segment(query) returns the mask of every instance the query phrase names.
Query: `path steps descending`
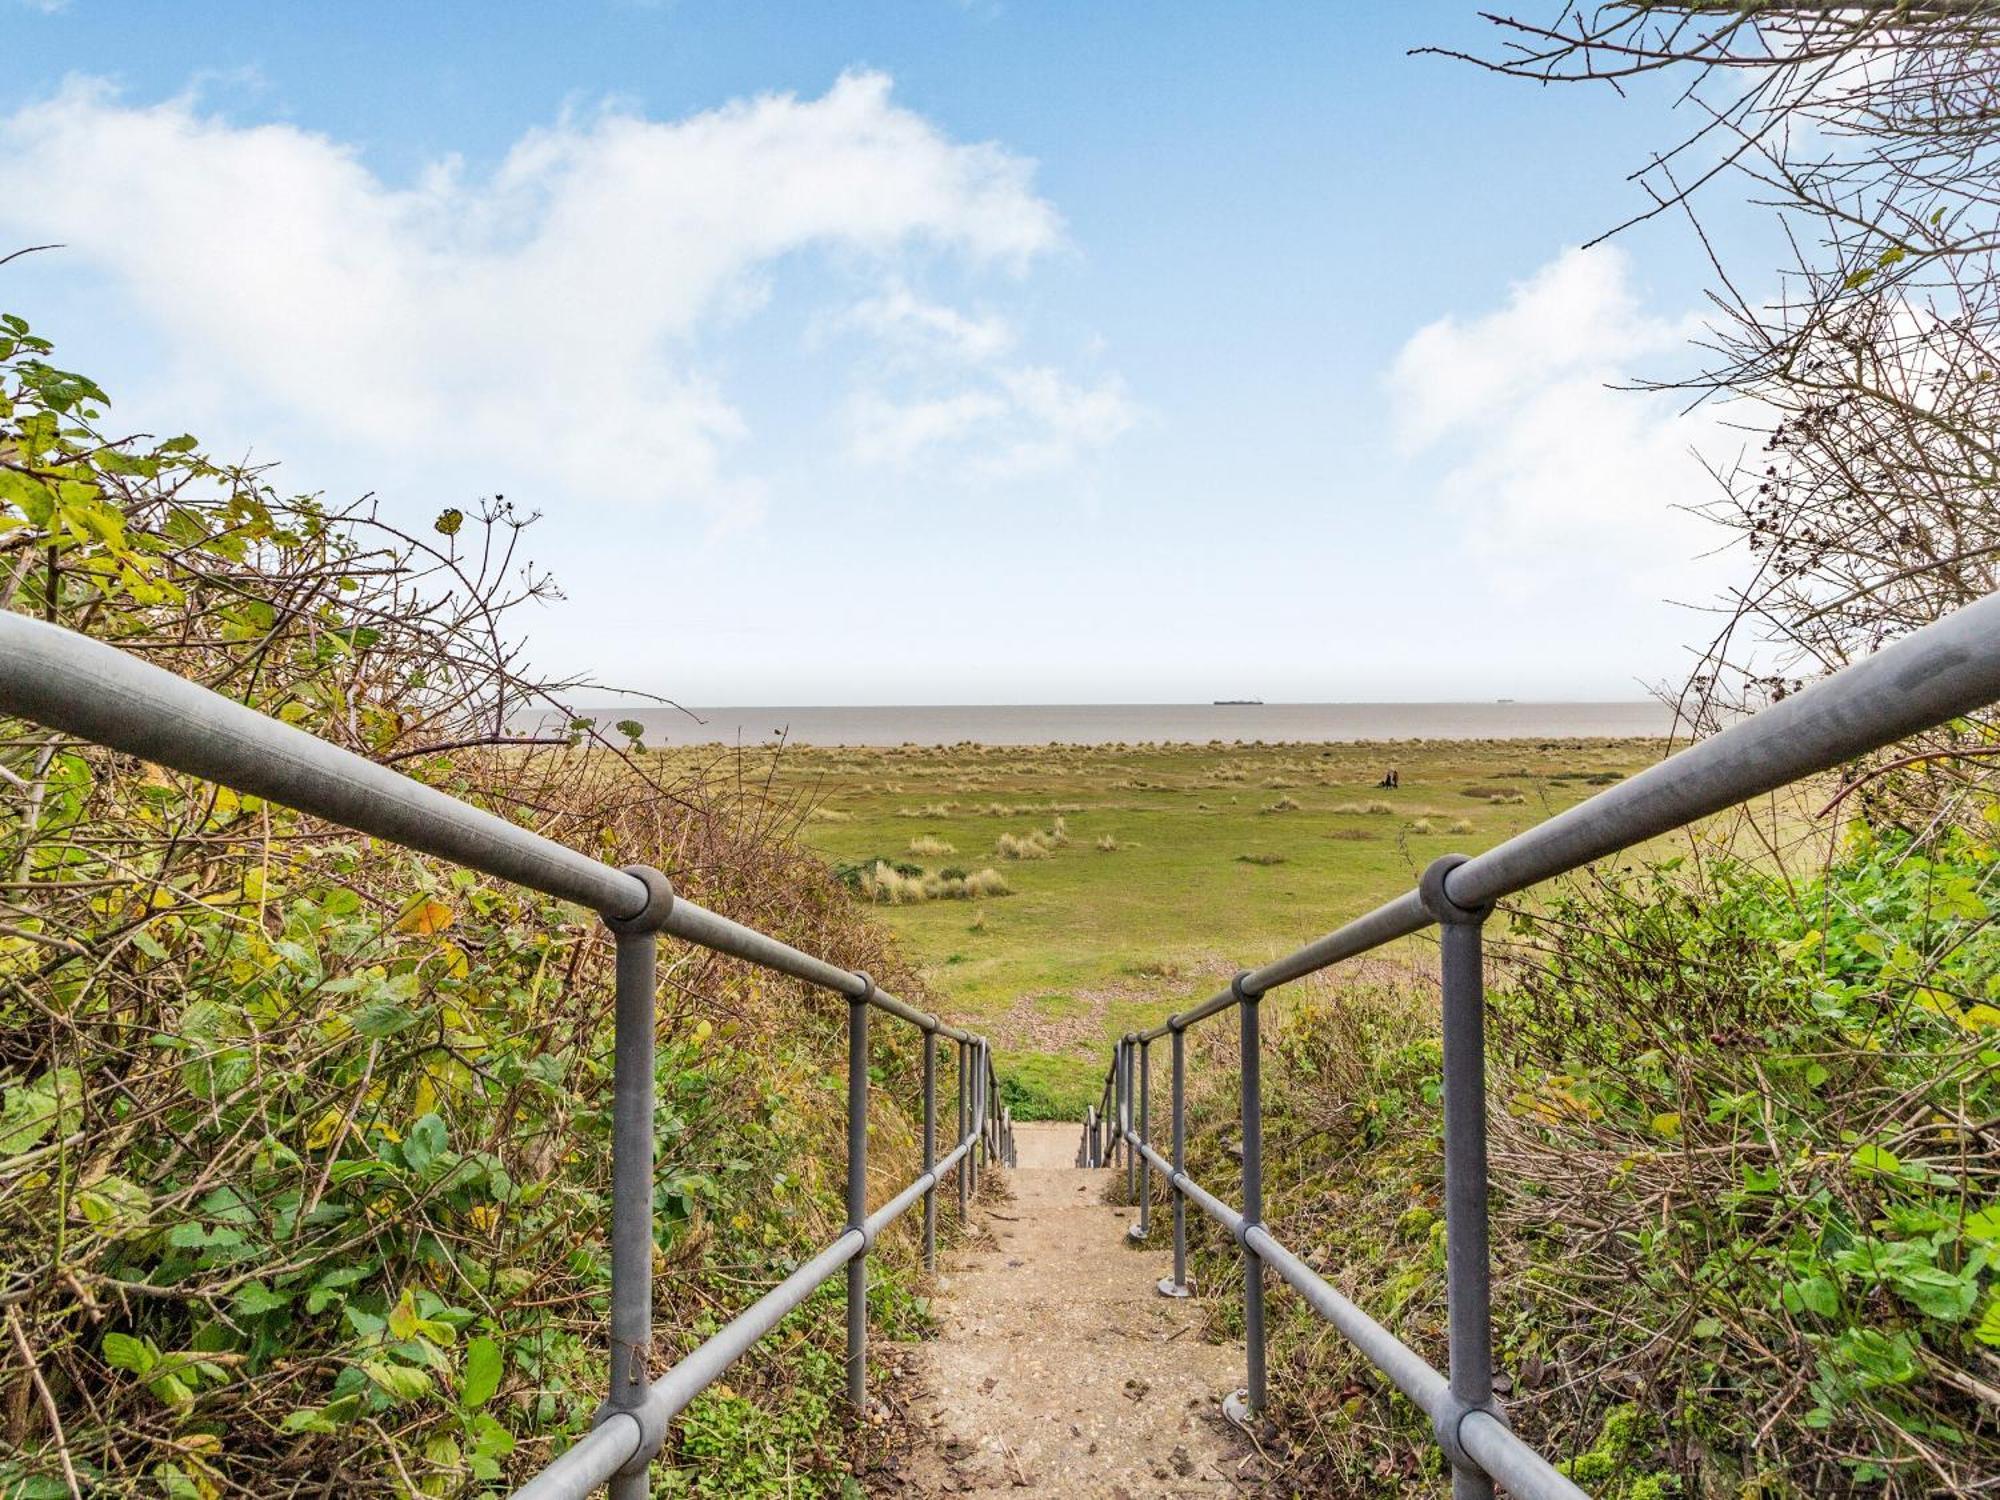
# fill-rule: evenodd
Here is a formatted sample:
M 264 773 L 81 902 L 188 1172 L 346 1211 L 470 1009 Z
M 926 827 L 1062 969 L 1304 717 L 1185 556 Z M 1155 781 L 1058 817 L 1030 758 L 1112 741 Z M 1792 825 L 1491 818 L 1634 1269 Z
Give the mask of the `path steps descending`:
M 1243 1379 L 1243 1348 L 1205 1342 L 1194 1303 L 1161 1298 L 1155 1284 L 1171 1272 L 1171 1249 L 1133 1249 L 1124 1237 L 1136 1211 L 1107 1207 L 1101 1199 L 1111 1172 L 1075 1168 L 1079 1126 L 1017 1124 L 1018 1165 L 1006 1178 L 1014 1199 L 986 1215 L 992 1242 L 974 1246 L 940 1270 L 940 1337 L 908 1350 L 927 1392 L 915 1414 L 931 1423 L 932 1444 L 912 1457 L 902 1495 L 1006 1494 L 1025 1500 L 1127 1500 L 1240 1494 L 1254 1488 L 1252 1460 L 1220 1412 L 1219 1401 Z M 1169 1244 L 1164 1220 L 1154 1223 L 1154 1242 Z

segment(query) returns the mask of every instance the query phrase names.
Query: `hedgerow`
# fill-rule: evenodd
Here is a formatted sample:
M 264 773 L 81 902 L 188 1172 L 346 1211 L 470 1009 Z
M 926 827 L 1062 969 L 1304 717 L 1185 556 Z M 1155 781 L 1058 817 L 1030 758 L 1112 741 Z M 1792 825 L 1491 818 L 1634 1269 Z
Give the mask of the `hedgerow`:
M 517 1482 L 583 1429 L 603 1390 L 610 1119 L 609 942 L 591 915 L 30 724 L 0 722 L 0 1495 L 483 1494 Z M 371 510 L 279 494 L 269 472 L 214 464 L 193 439 L 112 436 L 102 390 L 48 363 L 49 346 L 11 316 L 0 327 L 0 605 L 77 629 L 534 830 L 606 859 L 658 864 L 687 896 L 924 997 L 925 987 L 786 833 L 801 810 L 739 802 L 732 778 L 679 771 L 602 737 L 523 667 L 511 622 L 519 608 L 556 599 L 551 581 L 516 561 L 525 518 L 499 500 L 408 532 Z M 669 943 L 659 999 L 659 1360 L 670 1360 L 839 1232 L 844 1004 L 801 985 Z M 747 1409 L 783 1423 L 788 1494 L 841 1493 L 851 1464 L 844 1424 L 828 1419 L 838 1387 L 839 1307 L 819 1298 L 775 1336 L 794 1359 L 759 1351 L 689 1415 L 667 1457 L 692 1493 L 758 1493 L 756 1471 L 708 1442 L 722 1414 Z M 877 1044 L 873 1160 L 883 1186 L 915 1174 L 913 1039 L 889 1030 Z M 894 1332 L 922 1323 L 920 1298 L 884 1295 L 877 1310 Z M 878 1245 L 877 1273 L 909 1274 L 907 1235 Z
M 1490 1119 L 1497 1371 L 1512 1422 L 1594 1493 L 1615 1499 L 1973 1494 L 2000 1472 L 2000 935 L 2000 868 L 1991 815 L 1926 839 L 1854 826 L 1825 868 L 1805 875 L 1767 859 L 1662 860 L 1572 884 L 1495 932 L 1514 941 L 1491 977 Z M 1319 988 L 1275 1029 L 1265 1080 L 1268 1214 L 1275 1234 L 1442 1368 L 1445 1318 L 1435 991 L 1415 984 Z M 1442 1475 L 1426 1422 L 1314 1315 L 1280 1290 L 1272 1393 L 1290 1489 L 1368 1485 L 1368 1493 L 1431 1493 Z M 1229 1185 L 1232 1096 L 1226 1074 L 1206 1099 L 1193 1159 L 1198 1180 Z M 1231 1243 L 1203 1224 L 1197 1267 L 1225 1297 L 1236 1282 Z

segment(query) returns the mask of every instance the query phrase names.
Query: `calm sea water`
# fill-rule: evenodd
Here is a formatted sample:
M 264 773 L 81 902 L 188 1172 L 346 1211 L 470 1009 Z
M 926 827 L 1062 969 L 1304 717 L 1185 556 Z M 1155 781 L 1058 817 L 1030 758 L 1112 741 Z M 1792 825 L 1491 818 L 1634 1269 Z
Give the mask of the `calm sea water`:
M 646 725 L 647 742 L 654 745 L 753 744 L 784 737 L 793 743 L 826 746 L 947 745 L 962 742 L 1007 745 L 1236 741 L 1305 742 L 1434 739 L 1541 739 L 1655 737 L 1669 733 L 1672 715 L 1657 702 L 1358 703 L 1234 705 L 1137 704 L 1093 705 L 718 707 L 689 710 L 620 708 L 591 710 L 603 725 L 630 717 Z

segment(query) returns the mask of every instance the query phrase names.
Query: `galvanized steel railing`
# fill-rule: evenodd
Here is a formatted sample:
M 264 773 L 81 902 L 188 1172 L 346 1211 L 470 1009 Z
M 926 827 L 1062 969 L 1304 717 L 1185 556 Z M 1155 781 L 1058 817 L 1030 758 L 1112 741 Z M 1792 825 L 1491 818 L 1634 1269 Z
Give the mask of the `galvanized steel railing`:
M 646 866 L 611 867 L 89 638 L 0 610 L 0 711 L 264 798 L 593 910 L 613 933 L 616 945 L 611 1256 L 610 1391 L 589 1433 L 515 1494 L 518 1500 L 571 1500 L 608 1484 L 614 1500 L 643 1500 L 648 1469 L 677 1413 L 775 1324 L 842 1268 L 846 1268 L 848 1398 L 858 1407 L 866 1398 L 866 1257 L 882 1231 L 922 1198 L 924 1264 L 935 1267 L 936 1187 L 954 1168 L 962 1218 L 984 1161 L 1014 1161 L 1011 1112 L 991 1107 L 999 1092 L 987 1039 L 945 1024 L 877 987 L 874 982 L 675 896 L 664 875 Z M 651 1377 L 655 949 L 661 932 L 837 992 L 848 999 L 847 1227 L 840 1237 L 658 1379 Z M 923 1030 L 924 1171 L 871 1215 L 866 1206 L 868 1012 L 872 1007 Z M 957 1137 L 950 1152 L 936 1156 L 937 1038 L 958 1046 Z
M 1475 857 L 1444 856 L 1425 870 L 1418 888 L 1261 969 L 1239 973 L 1226 990 L 1152 1028 L 1119 1039 L 1098 1105 L 1087 1111 L 1077 1164 L 1100 1167 L 1122 1146 L 1130 1187 L 1141 1205 L 1133 1237 L 1148 1235 L 1150 1173 L 1160 1171 L 1172 1190 L 1174 1272 L 1158 1286 L 1164 1296 L 1186 1296 L 1185 1203 L 1192 1201 L 1238 1240 L 1244 1265 L 1247 1383 L 1224 1404 L 1239 1422 L 1266 1406 L 1264 1272 L 1276 1272 L 1432 1419 L 1435 1437 L 1452 1467 L 1454 1500 L 1487 1500 L 1496 1481 L 1524 1500 L 1581 1500 L 1583 1492 L 1511 1432 L 1493 1395 L 1486 1153 L 1483 922 L 1502 898 L 2000 699 L 2000 595 L 1992 595 Z M 1277 987 L 1433 925 L 1441 926 L 1444 1154 L 1449 1376 L 1444 1376 L 1305 1265 L 1263 1224 L 1258 1002 Z M 1185 1171 L 1185 1034 L 1190 1025 L 1234 1007 L 1240 1017 L 1243 1208 L 1234 1210 L 1196 1184 Z M 1149 1129 L 1150 1045 L 1171 1040 L 1171 1161 L 1152 1147 Z

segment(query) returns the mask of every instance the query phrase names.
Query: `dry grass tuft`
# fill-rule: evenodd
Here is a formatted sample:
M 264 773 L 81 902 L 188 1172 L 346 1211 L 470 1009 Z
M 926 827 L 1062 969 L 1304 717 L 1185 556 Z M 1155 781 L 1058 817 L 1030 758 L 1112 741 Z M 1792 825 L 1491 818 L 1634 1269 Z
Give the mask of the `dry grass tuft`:
M 957 852 L 955 846 L 950 843 L 929 834 L 918 837 L 910 841 L 907 852 L 916 856 L 939 857 L 951 855 Z

